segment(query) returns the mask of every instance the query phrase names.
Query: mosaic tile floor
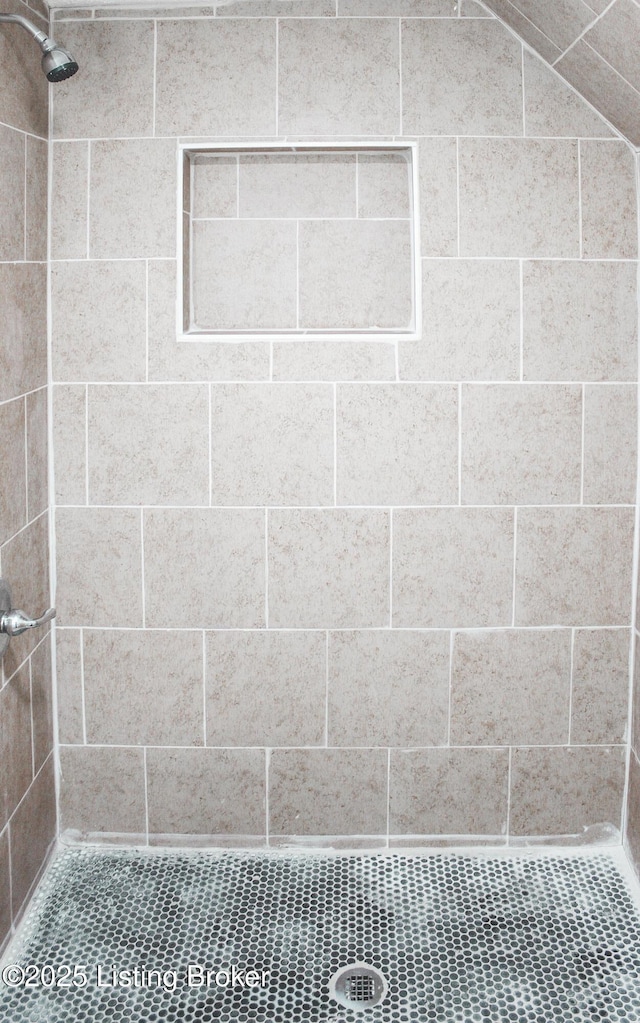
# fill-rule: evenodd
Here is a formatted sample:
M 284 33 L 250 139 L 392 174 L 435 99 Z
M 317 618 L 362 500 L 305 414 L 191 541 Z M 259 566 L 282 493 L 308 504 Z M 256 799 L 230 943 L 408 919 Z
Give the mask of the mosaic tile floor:
M 50 867 L 17 940 L 3 959 L 0 984 L 0 1023 L 179 1023 L 359 1023 L 488 1023 L 637 1023 L 640 1019 L 640 915 L 615 860 L 607 854 L 502 857 L 446 854 L 424 856 L 145 852 L 66 849 Z M 348 963 L 366 963 L 381 970 L 389 986 L 383 1001 L 374 1008 L 345 1008 L 328 995 L 331 974 Z

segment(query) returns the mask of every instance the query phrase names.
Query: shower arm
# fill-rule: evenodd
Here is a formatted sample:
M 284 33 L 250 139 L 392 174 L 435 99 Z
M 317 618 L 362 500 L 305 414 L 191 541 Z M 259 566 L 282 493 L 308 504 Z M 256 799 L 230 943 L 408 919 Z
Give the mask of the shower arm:
M 56 47 L 55 42 L 43 31 L 37 28 L 34 24 L 24 17 L 20 15 L 6 14 L 0 14 L 0 23 L 14 23 L 18 24 L 31 34 L 32 36 L 39 45 L 44 53 L 48 52 Z

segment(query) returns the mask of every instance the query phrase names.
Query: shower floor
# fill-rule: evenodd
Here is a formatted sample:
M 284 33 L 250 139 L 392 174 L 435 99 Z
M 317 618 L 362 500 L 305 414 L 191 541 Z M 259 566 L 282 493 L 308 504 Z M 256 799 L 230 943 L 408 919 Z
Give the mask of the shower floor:
M 586 1023 L 640 1020 L 640 918 L 630 887 L 615 857 L 606 853 L 534 855 L 431 854 L 427 855 L 375 854 L 156 852 L 78 848 L 64 850 L 50 866 L 18 935 L 3 958 L 0 991 L 1 1023 L 132 1023 L 209 1023 L 382 1023 L 402 1021 L 469 1023 Z M 358 1011 L 339 1005 L 327 992 L 332 973 L 350 963 L 367 963 L 383 971 L 389 990 L 379 1006 Z

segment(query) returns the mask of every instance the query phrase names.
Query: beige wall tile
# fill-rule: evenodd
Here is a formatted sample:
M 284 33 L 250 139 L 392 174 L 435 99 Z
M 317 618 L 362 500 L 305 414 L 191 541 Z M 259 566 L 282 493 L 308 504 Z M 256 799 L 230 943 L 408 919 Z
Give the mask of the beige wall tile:
M 51 661 L 51 636 L 47 635 L 42 641 L 31 656 L 31 694 L 34 772 L 38 772 L 53 749 L 54 744 L 52 674 Z
M 3 328 L 0 332 L 0 402 L 47 385 L 47 360 L 46 303 L 47 299 L 46 268 L 44 264 L 0 264 L 0 307 L 3 311 Z
M 4 543 L 27 523 L 27 490 L 25 444 L 25 400 L 20 398 L 0 405 L 0 435 L 3 439 L 3 481 L 0 490 L 0 543 Z
M 36 519 L 4 545 L 0 553 L 3 577 L 9 582 L 12 590 L 13 606 L 38 617 L 51 603 L 49 568 L 49 527 L 48 514 L 44 513 Z M 20 636 L 13 638 L 4 658 L 5 679 L 9 677 L 33 650 L 43 637 L 49 626 L 36 630 L 28 630 Z
M 193 326 L 200 329 L 242 331 L 295 328 L 297 311 L 296 298 L 297 269 L 296 264 L 297 229 L 295 221 L 264 221 L 215 220 L 194 223 L 192 280 Z
M 213 386 L 212 391 L 211 434 L 212 469 L 212 503 L 218 505 L 325 505 L 334 502 L 334 413 L 333 388 L 328 384 L 273 385 L 267 384 L 239 383 Z
M 367 505 L 422 504 L 452 504 L 458 500 L 458 402 L 457 387 L 450 385 L 393 384 L 354 384 L 339 386 L 337 393 L 336 429 L 337 433 L 337 500 L 339 504 Z
M 4 948 L 4 941 L 10 931 L 12 919 L 11 908 L 10 858 L 9 853 L 9 833 L 6 829 L 0 836 L 0 948 Z
M 0 124 L 0 179 L 3 183 L 3 201 L 0 207 L 0 260 L 7 261 L 25 259 L 25 135 Z
M 196 631 L 148 630 L 88 630 L 84 631 L 84 675 L 87 742 L 96 744 L 193 746 L 204 744 L 203 697 L 202 634 Z
M 236 0 L 236 2 L 232 2 L 216 9 L 216 17 L 266 17 L 270 16 L 317 17 L 330 17 L 335 15 L 336 0 Z
M 636 755 L 632 754 L 629 763 L 629 787 L 627 796 L 626 819 L 626 826 L 624 838 L 625 850 L 637 874 L 640 869 L 640 766 Z
M 546 63 L 525 49 L 523 56 L 525 113 L 525 132 L 526 136 L 593 137 L 611 137 L 613 133 L 604 120 L 551 70 Z
M 89 508 L 58 508 L 56 514 L 57 591 L 56 598 L 58 624 L 63 625 L 116 627 L 121 626 L 138 627 L 142 626 L 142 569 L 141 520 L 140 511 L 132 509 Z
M 518 378 L 520 354 L 520 294 L 519 269 L 516 261 L 476 260 L 447 260 L 422 260 L 422 337 L 420 341 L 399 343 L 400 375 L 405 378 L 454 380 L 479 379 L 505 380 Z
M 389 618 L 389 522 L 387 512 L 376 510 L 361 511 L 341 510 L 277 510 L 269 511 L 268 541 L 269 605 L 268 626 L 278 628 L 349 628 L 387 626 Z
M 30 692 L 30 671 L 28 663 L 21 667 L 0 692 L 0 827 L 4 827 L 31 784 L 33 777 L 31 707 Z
M 0 30 L 0 61 L 3 68 L 5 85 L 0 94 L 0 122 L 43 137 L 47 135 L 48 115 L 48 83 L 40 68 L 41 52 L 27 33 L 15 25 L 3 24 Z M 6 13 L 19 13 L 25 9 L 20 4 L 4 3 L 2 9 Z
M 454 636 L 451 682 L 451 744 L 456 745 L 479 745 L 502 746 L 524 744 L 562 743 L 568 741 L 571 669 L 571 634 L 568 630 L 508 630 L 497 632 L 459 633 Z
M 584 258 L 637 258 L 638 248 L 636 225 L 637 212 L 635 174 L 633 156 L 626 144 L 621 141 L 602 142 L 584 141 L 580 143 L 583 253 Z M 640 132 L 635 144 L 640 145 Z M 640 115 L 640 96 L 637 109 Z
M 132 833 L 141 837 L 146 833 L 143 749 L 60 746 L 60 833 L 71 830 L 86 834 L 99 833 Z
M 500 835 L 506 831 L 508 794 L 508 751 L 493 749 L 431 749 L 427 750 L 400 750 L 391 752 L 389 826 L 390 834 L 459 835 Z
M 86 500 L 86 387 L 82 385 L 52 385 L 54 469 L 55 485 L 55 499 L 58 504 L 84 504 Z
M 342 17 L 352 16 L 362 17 L 452 17 L 452 7 L 451 0 L 338 0 L 338 15 Z
M 590 102 L 618 129 L 636 146 L 640 145 L 640 132 L 638 128 L 638 120 L 640 113 L 640 94 L 633 88 L 604 60 L 583 40 L 578 40 L 575 44 L 555 65 L 560 74 L 582 95 Z
M 199 509 L 160 509 L 144 511 L 144 542 L 145 622 L 147 627 L 164 628 L 171 624 L 192 628 L 248 628 L 264 626 L 265 606 L 265 516 L 262 509 L 243 510 Z M 167 601 L 167 565 L 171 566 L 171 587 L 177 599 L 171 611 Z
M 326 692 L 326 637 L 324 632 L 282 632 L 270 630 L 258 632 L 221 631 L 208 633 L 206 639 L 206 705 L 207 745 L 214 746 L 311 746 L 323 744 L 325 737 Z
M 84 141 L 76 142 L 67 142 L 53 141 L 51 145 L 52 179 L 50 208 L 51 212 L 51 259 L 86 258 L 87 254 L 88 171 L 89 143 Z
M 149 261 L 148 282 L 149 320 L 149 379 L 159 381 L 191 381 L 268 379 L 270 375 L 270 341 L 233 343 L 228 341 L 179 343 L 176 339 L 176 271 L 174 261 Z
M 26 403 L 28 516 L 32 518 L 42 513 L 49 506 L 47 453 L 48 449 L 47 424 L 47 388 L 42 388 L 26 396 Z
M 587 386 L 585 388 L 584 451 L 584 501 L 591 504 L 600 503 L 612 504 L 623 503 L 633 503 L 635 499 L 637 452 L 637 395 L 635 385 Z
M 238 157 L 233 155 L 201 154 L 192 159 L 191 166 L 192 184 L 193 188 L 191 210 L 193 217 L 238 217 Z
M 629 687 L 629 655 L 630 633 L 628 629 L 610 630 L 576 630 L 574 639 L 571 726 L 571 743 L 620 743 L 626 740 Z
M 273 380 L 325 380 L 329 381 L 344 380 L 395 380 L 395 343 L 382 341 L 364 342 L 352 340 L 348 343 L 313 340 L 308 342 L 302 341 L 273 343 Z
M 26 260 L 47 260 L 47 203 L 48 145 L 45 140 L 26 136 L 26 179 L 25 183 L 26 203 Z
M 329 639 L 328 710 L 328 742 L 330 746 L 424 746 L 445 744 L 447 740 L 449 689 L 449 632 L 375 631 L 332 632 Z
M 567 504 L 579 502 L 582 446 L 582 396 L 580 386 L 514 384 L 462 386 L 462 409 L 462 501 L 466 504 Z
M 17 810 L 11 822 L 12 899 L 14 920 L 19 914 L 22 906 L 46 860 L 57 831 L 55 782 L 53 757 L 50 757 L 34 782 L 25 798 Z
M 540 31 L 535 26 L 527 17 L 523 16 L 516 6 L 509 0 L 486 0 L 486 6 L 518 34 L 518 36 L 539 53 L 547 62 L 552 63 L 561 55 L 562 50 Z
M 64 44 L 81 64 L 81 88 L 76 80 L 57 84 L 53 103 L 53 138 L 148 136 L 153 133 L 154 28 L 152 21 L 125 22 L 114 20 L 107 23 L 64 24 Z
M 412 264 L 410 222 L 393 220 L 327 221 L 300 221 L 299 230 L 299 324 L 301 328 L 337 330 L 353 330 L 410 329 L 412 317 Z
M 459 145 L 460 233 L 460 254 L 464 256 L 516 256 L 577 258 L 579 254 L 578 155 L 577 142 L 570 140 L 537 140 L 462 138 Z
M 574 508 L 538 509 L 524 508 L 518 511 L 516 574 L 515 620 L 516 625 L 579 625 L 588 626 L 625 625 L 629 622 L 631 592 L 631 556 L 633 532 L 633 509 Z
M 402 217 L 406 218 L 410 216 L 410 186 L 411 167 L 406 156 L 399 153 L 362 154 L 358 154 L 358 217 Z
M 209 499 L 208 430 L 208 395 L 203 385 L 177 385 L 172 387 L 151 385 L 89 386 L 88 418 L 89 499 L 95 503 L 152 504 L 206 504 Z
M 458 256 L 457 141 L 451 138 L 421 138 L 419 142 L 418 160 L 419 170 L 421 251 L 423 256 Z
M 393 515 L 393 626 L 398 627 L 473 627 L 506 625 L 511 623 L 513 559 L 513 513 L 511 509 L 398 509 Z
M 89 254 L 92 258 L 175 257 L 176 144 L 173 139 L 125 140 L 99 140 L 91 143 L 91 176 Z
M 524 263 L 523 272 L 524 333 L 523 348 L 523 378 L 530 380 L 633 380 L 637 371 L 636 267 L 630 263 L 537 261 Z M 616 324 L 615 332 L 611 330 L 612 322 Z
M 182 750 L 148 749 L 147 754 L 147 783 L 149 814 L 149 832 L 157 834 L 233 834 L 238 835 L 265 834 L 265 755 L 263 750 L 233 750 L 187 749 Z
M 158 23 L 157 48 L 156 134 L 173 134 L 218 136 L 239 135 L 255 136 L 268 134 L 276 129 L 276 22 L 251 20 L 232 22 L 172 20 Z
M 523 135 L 522 100 L 521 47 L 497 20 L 474 22 L 450 18 L 434 21 L 410 20 L 402 23 L 402 129 L 405 134 L 481 135 Z
M 349 19 L 305 20 L 280 21 L 278 45 L 279 68 L 278 129 L 281 133 L 293 133 L 326 135 L 347 134 L 376 135 L 398 133 L 400 125 L 399 48 L 397 24 L 391 21 Z
M 83 717 L 82 655 L 81 651 L 82 634 L 80 629 L 55 628 L 56 652 L 57 720 L 59 742 L 64 744 L 82 743 L 84 730 Z
M 585 827 L 605 823 L 620 828 L 621 805 L 624 783 L 625 748 L 621 746 L 583 747 L 527 748 L 514 749 L 512 756 L 510 830 L 513 835 L 580 835 Z
M 271 755 L 268 774 L 269 800 L 269 832 L 275 835 L 380 835 L 387 831 L 387 753 L 383 750 L 274 750 Z
M 146 269 L 144 261 L 117 260 L 113 262 L 101 261 L 57 263 L 52 266 L 51 283 L 53 354 L 53 375 L 55 380 L 82 381 L 137 381 L 145 379 L 146 363 Z
M 323 154 L 280 154 L 241 155 L 239 161 L 239 217 L 265 218 L 356 217 L 356 158 L 354 154 L 336 152 Z

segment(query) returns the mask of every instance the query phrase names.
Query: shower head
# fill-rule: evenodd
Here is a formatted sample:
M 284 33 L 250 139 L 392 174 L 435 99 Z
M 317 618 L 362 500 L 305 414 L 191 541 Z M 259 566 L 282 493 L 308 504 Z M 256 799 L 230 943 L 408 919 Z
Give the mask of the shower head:
M 43 71 L 50 82 L 57 82 L 62 81 L 74 75 L 78 70 L 78 64 L 67 50 L 60 46 L 32 23 L 20 15 L 0 14 L 0 22 L 13 23 L 18 24 L 31 34 L 43 51 L 43 55 L 41 63 Z

